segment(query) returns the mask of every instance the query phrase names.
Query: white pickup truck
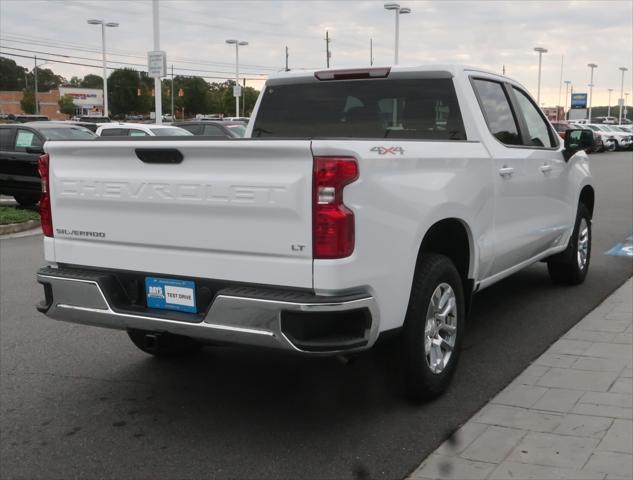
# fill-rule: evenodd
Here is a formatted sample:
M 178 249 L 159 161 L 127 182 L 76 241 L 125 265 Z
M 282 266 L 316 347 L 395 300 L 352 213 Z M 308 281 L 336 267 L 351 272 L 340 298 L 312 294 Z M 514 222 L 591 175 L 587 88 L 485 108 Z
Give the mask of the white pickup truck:
M 564 145 L 524 87 L 511 79 L 479 69 L 453 65 L 433 66 L 290 72 L 271 77 L 263 88 L 244 139 L 218 141 L 199 137 L 120 139 L 48 142 L 39 164 L 44 191 L 41 204 L 45 257 L 48 264 L 36 274 L 46 296 L 37 309 L 53 319 L 126 330 L 137 347 L 156 356 L 188 355 L 202 345 L 227 343 L 278 348 L 306 355 L 347 355 L 368 349 L 386 332 L 399 332 L 402 369 L 410 395 L 428 399 L 445 389 L 457 365 L 466 316 L 474 293 L 542 259 L 553 281 L 576 285 L 584 280 L 589 266 L 594 195 L 586 150 L 592 147 L 593 137 L 589 130 L 568 130 Z

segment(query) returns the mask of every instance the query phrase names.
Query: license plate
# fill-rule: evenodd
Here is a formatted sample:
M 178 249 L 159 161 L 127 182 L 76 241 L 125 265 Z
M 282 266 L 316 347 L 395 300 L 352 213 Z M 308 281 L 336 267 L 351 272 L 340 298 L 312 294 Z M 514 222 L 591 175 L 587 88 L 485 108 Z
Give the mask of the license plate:
M 151 308 L 173 310 L 190 313 L 197 313 L 195 297 L 195 283 L 191 281 L 172 279 L 167 279 L 152 277 L 146 277 L 145 283 L 147 303 L 147 307 Z

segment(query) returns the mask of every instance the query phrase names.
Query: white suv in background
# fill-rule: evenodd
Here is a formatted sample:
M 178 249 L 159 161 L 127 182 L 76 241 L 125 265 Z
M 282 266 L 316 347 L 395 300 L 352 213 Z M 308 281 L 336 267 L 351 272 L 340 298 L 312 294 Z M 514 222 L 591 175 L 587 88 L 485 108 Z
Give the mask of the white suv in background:
M 181 128 L 168 125 L 156 124 L 126 123 L 111 123 L 100 125 L 95 132 L 99 136 L 128 136 L 132 137 L 136 136 L 140 137 L 151 136 L 191 136 L 192 134 L 186 130 Z

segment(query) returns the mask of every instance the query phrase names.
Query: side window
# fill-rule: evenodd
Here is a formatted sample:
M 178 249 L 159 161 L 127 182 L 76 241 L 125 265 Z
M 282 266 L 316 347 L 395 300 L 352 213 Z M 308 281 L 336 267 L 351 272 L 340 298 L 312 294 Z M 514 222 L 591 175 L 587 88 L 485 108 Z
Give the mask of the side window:
M 41 147 L 43 144 L 39 137 L 33 132 L 28 130 L 18 129 L 15 141 L 15 151 L 24 152 L 29 147 Z
M 493 136 L 503 143 L 509 145 L 522 145 L 522 140 L 508 99 L 501 83 L 493 81 L 478 79 L 473 79 L 473 85 L 478 95 L 481 107 L 488 126 Z
M 530 142 L 527 146 L 542 147 L 552 147 L 556 146 L 550 134 L 550 130 L 546 122 L 536 107 L 525 93 L 513 86 L 513 90 L 517 99 L 518 105 L 527 126 Z
M 0 151 L 13 151 L 13 141 L 12 143 L 13 129 L 11 128 L 0 128 Z
M 127 129 L 113 128 L 102 129 L 100 136 L 104 137 L 107 136 L 125 136 L 127 133 Z
M 226 136 L 223 130 L 219 127 L 215 125 L 205 125 L 204 128 L 204 136 L 224 137 Z
M 181 125 L 183 124 L 177 126 L 184 129 L 190 132 L 195 135 L 202 135 L 203 133 L 203 126 L 201 125 Z
M 148 136 L 148 134 L 141 130 L 135 129 L 130 129 L 128 135 L 131 136 Z

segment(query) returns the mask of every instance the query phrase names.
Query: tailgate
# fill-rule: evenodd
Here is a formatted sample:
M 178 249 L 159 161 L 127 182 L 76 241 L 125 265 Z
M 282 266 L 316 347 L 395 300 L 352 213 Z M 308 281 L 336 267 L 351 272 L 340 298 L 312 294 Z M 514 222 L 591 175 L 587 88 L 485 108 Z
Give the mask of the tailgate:
M 243 282 L 312 288 L 312 157 L 309 141 L 264 141 L 258 140 L 220 141 L 179 139 L 168 141 L 145 141 L 131 140 L 47 143 L 47 150 L 50 155 L 50 183 L 54 232 L 54 257 L 46 260 L 61 263 Z M 180 163 L 146 163 L 138 158 L 136 149 L 177 149 L 184 157 Z

